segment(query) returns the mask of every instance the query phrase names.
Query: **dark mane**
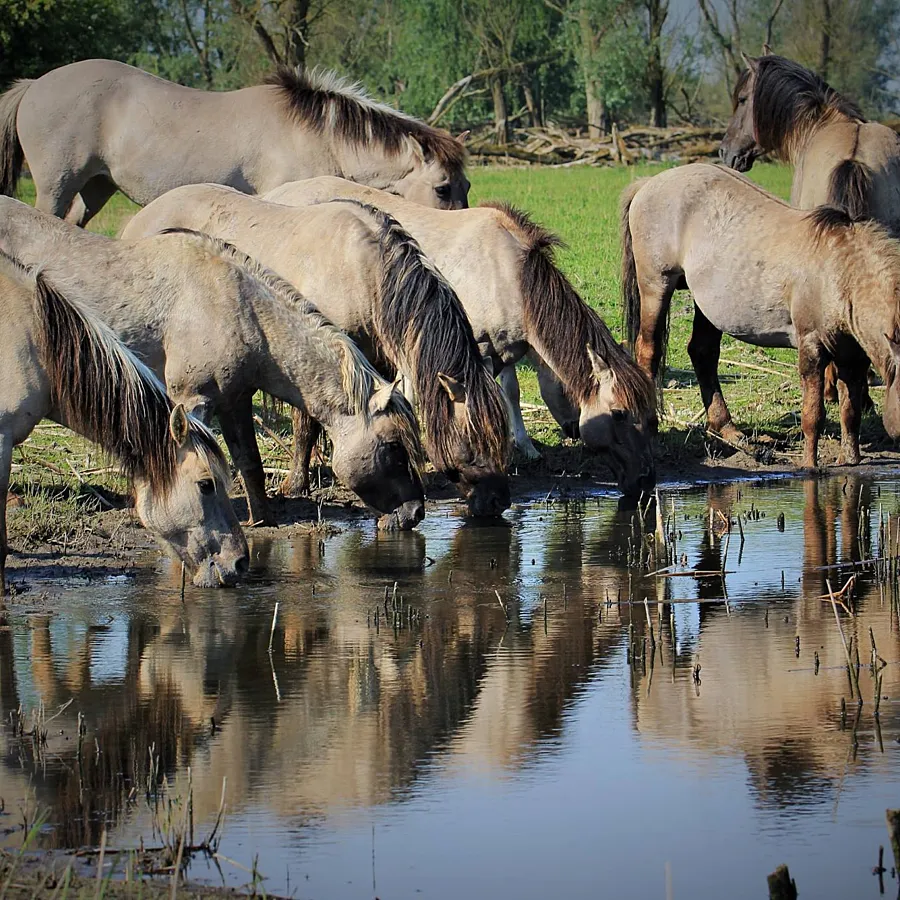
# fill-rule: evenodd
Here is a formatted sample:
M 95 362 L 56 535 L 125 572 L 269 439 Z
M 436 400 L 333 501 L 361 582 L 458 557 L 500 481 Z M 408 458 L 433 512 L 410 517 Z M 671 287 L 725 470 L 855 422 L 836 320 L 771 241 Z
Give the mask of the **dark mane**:
M 535 334 L 548 361 L 564 380 L 564 386 L 569 399 L 580 406 L 594 396 L 598 386 L 586 349 L 588 345 L 607 363 L 614 375 L 621 402 L 630 410 L 640 412 L 653 409 L 656 401 L 653 383 L 616 341 L 599 315 L 585 303 L 555 263 L 553 250 L 563 245 L 559 237 L 537 224 L 523 211 L 502 203 L 485 203 L 480 205 L 497 209 L 512 221 L 526 246 L 520 281 L 523 296 L 526 325 Z
M 176 469 L 176 446 L 170 435 L 169 424 L 173 403 L 156 377 L 127 350 L 107 327 L 60 295 L 39 273 L 35 283 L 35 299 L 41 357 L 48 376 L 54 404 L 67 426 L 100 445 L 117 459 L 127 477 L 139 476 L 147 479 L 153 491 L 165 495 L 174 480 Z M 194 448 L 227 483 L 228 467 L 214 436 L 197 421 L 190 419 L 190 438 Z
M 361 207 L 374 217 L 378 225 L 383 267 L 381 290 L 374 321 L 379 339 L 388 348 L 394 360 L 407 360 L 425 416 L 426 449 L 435 467 L 446 471 L 457 468 L 459 462 L 454 459 L 460 438 L 480 456 L 505 471 L 511 448 L 507 409 L 499 387 L 483 365 L 479 349 L 463 307 L 455 292 L 414 240 L 395 219 L 376 207 L 354 200 L 334 200 Z M 467 393 L 466 406 L 470 416 L 465 435 L 460 435 L 449 396 L 437 377 L 441 372 L 464 385 Z
M 845 210 L 831 206 L 824 205 L 815 208 L 804 217 L 810 222 L 816 239 L 820 239 L 827 234 L 846 230 L 854 225 L 854 220 Z
M 347 143 L 367 146 L 379 142 L 388 154 L 395 155 L 402 151 L 406 137 L 413 137 L 421 146 L 427 159 L 434 159 L 454 174 L 462 170 L 465 162 L 465 150 L 462 144 L 446 131 L 435 128 L 371 99 L 359 88 L 331 72 L 308 71 L 281 66 L 265 78 L 264 83 L 277 89 L 289 114 L 298 121 L 320 132 L 331 130 Z
M 780 56 L 770 54 L 755 59 L 756 71 L 753 94 L 753 112 L 756 141 L 763 150 L 783 155 L 795 137 L 803 134 L 820 119 L 830 113 L 837 114 L 856 122 L 864 122 L 865 118 L 859 107 L 833 89 L 818 75 L 795 62 Z M 751 76 L 751 69 L 747 68 L 740 75 L 733 92 L 733 109 L 737 108 L 739 93 L 745 89 Z

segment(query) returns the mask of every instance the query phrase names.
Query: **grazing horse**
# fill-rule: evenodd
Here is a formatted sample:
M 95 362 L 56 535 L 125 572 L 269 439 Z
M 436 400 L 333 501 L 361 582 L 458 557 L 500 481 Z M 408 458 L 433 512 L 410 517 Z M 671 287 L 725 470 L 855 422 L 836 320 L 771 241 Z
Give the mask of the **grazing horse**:
M 739 77 L 733 93 L 733 113 L 719 150 L 723 162 L 740 172 L 749 170 L 758 154 L 769 153 L 795 167 L 790 203 L 804 210 L 827 204 L 844 210 L 854 219 L 873 219 L 886 227 L 892 236 L 900 239 L 900 137 L 891 129 L 879 123 L 867 122 L 859 108 L 828 85 L 822 78 L 795 62 L 773 54 L 745 59 L 748 66 Z M 826 396 L 831 402 L 837 400 L 834 367 L 826 369 Z M 871 406 L 866 387 L 865 403 Z
M 4 333 L 4 351 L 0 359 L 0 597 L 4 593 L 7 552 L 6 506 L 14 447 L 24 441 L 43 417 L 49 417 L 98 444 L 116 460 L 133 483 L 137 513 L 146 527 L 184 564 L 198 587 L 233 585 L 248 566 L 248 548 L 228 497 L 230 478 L 227 465 L 212 433 L 170 400 L 159 381 L 93 315 L 63 297 L 43 275 L 35 275 L 7 254 L 0 253 L 0 320 Z
M 887 384 L 883 421 L 891 438 L 900 437 L 900 303 L 900 246 L 872 222 L 856 223 L 840 210 L 822 206 L 810 214 L 787 205 L 734 171 L 704 163 L 676 168 L 630 186 L 623 195 L 623 302 L 626 323 L 638 363 L 661 385 L 670 302 L 675 288 L 690 288 L 694 303 L 694 321 L 688 351 L 697 376 L 710 429 L 733 441 L 744 438 L 733 423 L 723 397 L 717 371 L 722 332 L 761 347 L 797 347 L 803 398 L 801 425 L 804 437 L 804 466 L 816 466 L 818 435 L 824 421 L 823 384 L 825 364 L 835 362 L 841 387 L 842 462 L 859 463 L 859 427 L 863 387 L 870 360 Z
M 58 68 L 36 80 L 20 80 L 0 98 L 0 193 L 13 195 L 24 157 L 35 180 L 38 209 L 84 226 L 118 189 L 143 206 L 170 189 L 186 184 L 216 181 L 249 193 L 262 193 L 286 181 L 326 174 L 340 175 L 387 189 L 426 205 L 453 208 L 466 207 L 469 184 L 463 170 L 465 155 L 463 144 L 452 136 L 369 98 L 360 88 L 332 74 L 280 68 L 262 84 L 230 92 L 207 92 L 174 84 L 127 65 L 109 60 L 86 60 Z
M 385 375 L 400 374 L 412 384 L 425 426 L 425 449 L 436 469 L 458 484 L 474 515 L 497 516 L 510 505 L 507 468 L 510 445 L 507 409 L 500 390 L 483 363 L 467 315 L 452 288 L 397 221 L 374 207 L 343 200 L 300 210 L 264 201 L 218 185 L 190 185 L 171 191 L 138 213 L 123 231 L 123 240 L 145 236 L 169 226 L 196 228 L 233 243 L 286 278 L 339 327 L 344 328 Z M 298 435 L 307 468 L 315 433 L 311 424 Z
M 381 527 L 413 528 L 424 515 L 424 493 L 418 470 L 420 448 L 414 415 L 407 401 L 372 368 L 352 341 L 328 321 L 287 283 L 233 247 L 203 234 L 176 232 L 134 242 L 122 242 L 84 231 L 10 198 L 0 197 L 0 248 L 38 265 L 69 295 L 95 311 L 144 362 L 167 382 L 171 394 L 204 419 L 217 415 L 228 449 L 245 482 L 251 523 L 274 523 L 265 494 L 265 479 L 254 430 L 252 396 L 260 389 L 315 416 L 333 439 L 335 475 L 384 517 Z
M 477 209 L 449 212 L 427 209 L 396 196 L 341 179 L 327 176 L 277 187 L 262 198 L 291 206 L 308 206 L 333 198 L 351 198 L 371 204 L 398 218 L 457 291 L 483 355 L 491 361 L 510 400 L 516 448 L 530 459 L 538 457 L 522 421 L 515 364 L 527 354 L 536 362 L 542 394 L 554 415 L 568 433 L 579 434 L 588 448 L 604 455 L 625 494 L 651 488 L 654 480 L 650 422 L 655 412 L 653 384 L 611 336 L 603 320 L 582 300 L 556 264 L 552 254 L 560 240 L 513 206 L 487 204 Z

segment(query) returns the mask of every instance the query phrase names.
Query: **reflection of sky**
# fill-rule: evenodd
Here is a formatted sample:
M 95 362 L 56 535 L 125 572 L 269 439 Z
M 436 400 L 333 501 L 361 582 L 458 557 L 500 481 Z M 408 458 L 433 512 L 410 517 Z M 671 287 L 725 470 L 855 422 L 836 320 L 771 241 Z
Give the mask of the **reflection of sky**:
M 222 853 L 247 864 L 257 852 L 268 889 L 300 896 L 487 896 L 664 897 L 664 865 L 671 862 L 675 897 L 760 897 L 766 873 L 786 861 L 805 896 L 858 896 L 872 888 L 870 868 L 883 838 L 885 797 L 900 796 L 897 704 L 883 705 L 884 755 L 877 749 L 867 706 L 856 761 L 849 761 L 851 734 L 837 731 L 835 714 L 847 677 L 822 646 L 823 672 L 811 673 L 811 643 L 798 661 L 793 651 L 804 549 L 804 488 L 799 480 L 767 485 L 744 483 L 733 512 L 755 505 L 766 517 L 745 522 L 745 545 L 733 531 L 727 557 L 730 615 L 721 604 L 674 603 L 676 665 L 666 640 L 651 677 L 626 663 L 624 638 L 630 611 L 643 629 L 642 607 L 598 610 L 607 589 L 628 588 L 623 533 L 611 501 L 523 506 L 506 514 L 512 528 L 465 526 L 440 507 L 416 535 L 379 538 L 359 526 L 327 539 L 325 554 L 304 562 L 305 537 L 276 538 L 249 586 L 218 594 L 190 591 L 184 608 L 171 590 L 158 606 L 148 577 L 133 593 L 100 585 L 74 591 L 49 626 L 57 676 L 81 656 L 89 628 L 91 682 L 78 698 L 93 719 L 101 717 L 127 674 L 129 624 L 143 623 L 140 649 L 163 678 L 190 679 L 182 693 L 228 690 L 219 734 L 209 735 L 208 718 L 197 724 L 197 751 L 178 757 L 215 796 L 223 773 L 232 789 Z M 693 566 L 700 557 L 712 488 L 663 491 L 665 509 L 675 503 L 679 549 Z M 367 627 L 366 617 L 395 578 L 406 601 L 433 614 L 417 635 Z M 303 637 L 294 656 L 267 658 L 265 644 L 275 599 Z M 33 633 L 19 621 L 12 628 L 19 694 L 26 711 L 37 702 L 29 665 Z M 149 822 L 140 805 L 110 839 L 134 845 L 149 834 Z M 885 693 L 899 696 L 900 638 L 878 643 L 889 662 Z M 889 609 L 865 606 L 856 625 L 868 642 L 868 623 L 886 633 Z M 883 481 L 872 507 L 897 514 L 897 484 Z M 679 577 L 667 585 L 671 597 L 693 600 L 701 593 L 697 580 Z M 12 806 L 19 762 L 3 771 L 0 792 Z M 508 630 L 497 616 L 495 590 L 512 606 Z M 159 637 L 155 618 L 170 600 L 167 637 Z M 699 691 L 689 675 L 694 655 L 704 664 Z M 756 684 L 765 696 L 753 709 L 743 690 Z M 548 629 L 542 627 L 541 593 L 551 598 Z M 104 708 L 91 708 L 92 690 L 99 686 Z M 560 608 L 562 585 L 568 585 L 569 606 Z M 244 883 L 243 872 L 227 872 L 232 884 Z M 779 510 L 786 514 L 785 532 L 775 527 Z M 191 874 L 214 878 L 200 863 Z M 806 612 L 818 624 L 816 599 Z M 336 799 L 320 786 L 333 780 Z

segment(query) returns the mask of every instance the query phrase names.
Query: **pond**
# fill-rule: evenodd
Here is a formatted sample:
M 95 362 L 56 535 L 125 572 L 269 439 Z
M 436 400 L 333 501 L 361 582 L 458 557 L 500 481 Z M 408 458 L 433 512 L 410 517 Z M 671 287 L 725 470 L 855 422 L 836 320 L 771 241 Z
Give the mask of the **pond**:
M 900 484 L 888 476 L 793 479 L 665 488 L 643 515 L 618 511 L 614 496 L 570 493 L 515 506 L 502 522 L 477 527 L 440 504 L 414 533 L 384 534 L 354 524 L 341 531 L 252 541 L 253 575 L 237 591 L 180 593 L 180 572 L 155 557 L 132 579 L 78 585 L 15 599 L 0 645 L 3 760 L 0 781 L 6 847 L 22 846 L 22 823 L 42 816 L 38 845 L 63 850 L 105 844 L 112 849 L 160 845 L 159 830 L 190 822 L 197 844 L 209 834 L 225 798 L 217 860 L 198 853 L 188 867 L 189 878 L 241 887 L 261 874 L 266 891 L 302 897 L 627 897 L 756 898 L 766 895 L 766 874 L 785 862 L 805 897 L 877 897 L 878 846 L 885 846 L 884 889 L 897 894 L 884 810 L 900 806 L 900 638 L 896 584 L 887 564 L 860 563 L 900 547 Z M 859 661 L 860 709 L 847 665 L 842 635 Z M 882 690 L 876 717 L 872 641 Z M 47 742 L 28 736 L 36 721 Z

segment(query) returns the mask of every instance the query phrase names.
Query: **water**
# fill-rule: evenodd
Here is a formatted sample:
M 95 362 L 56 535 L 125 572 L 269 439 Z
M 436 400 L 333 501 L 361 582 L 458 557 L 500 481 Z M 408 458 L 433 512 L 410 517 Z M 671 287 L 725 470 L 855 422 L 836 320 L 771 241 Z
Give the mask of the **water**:
M 49 723 L 46 748 L 5 728 L 0 782 L 7 846 L 20 845 L 22 813 L 46 812 L 41 844 L 54 849 L 98 845 L 105 826 L 110 847 L 152 846 L 167 798 L 181 801 L 191 768 L 195 841 L 203 840 L 216 817 L 225 778 L 226 816 L 220 854 L 266 876 L 266 890 L 304 897 L 666 897 L 666 870 L 674 898 L 764 897 L 766 874 L 786 862 L 805 897 L 878 897 L 875 867 L 880 843 L 891 860 L 884 809 L 900 806 L 900 645 L 894 593 L 863 572 L 855 589 L 855 618 L 840 612 L 844 634 L 858 642 L 863 707 L 858 720 L 825 576 L 839 589 L 852 569 L 819 567 L 873 557 L 880 550 L 882 518 L 897 541 L 900 483 L 851 477 L 728 484 L 662 491 L 662 506 L 678 560 L 693 569 L 729 572 L 723 578 L 648 577 L 650 543 L 608 496 L 517 506 L 502 525 L 474 527 L 445 509 L 425 520 L 420 533 L 384 535 L 356 525 L 335 536 L 314 535 L 253 542 L 254 574 L 247 586 L 231 592 L 191 591 L 182 606 L 176 568 L 154 558 L 137 578 L 17 599 L 9 629 L 0 631 L 0 700 L 3 716 L 22 706 L 24 731 L 42 699 L 48 720 L 64 702 L 73 701 Z M 242 868 L 196 858 L 189 876 L 239 887 L 252 879 Z M 879 723 L 873 715 L 870 627 L 884 661 Z M 158 805 L 146 798 L 151 744 L 166 788 Z M 741 513 L 744 536 L 723 534 L 726 518 Z M 81 762 L 77 758 L 79 710 L 86 716 Z M 396 582 L 403 613 L 383 601 Z M 658 646 L 651 651 L 648 614 Z M 888 870 L 885 889 L 898 892 Z

